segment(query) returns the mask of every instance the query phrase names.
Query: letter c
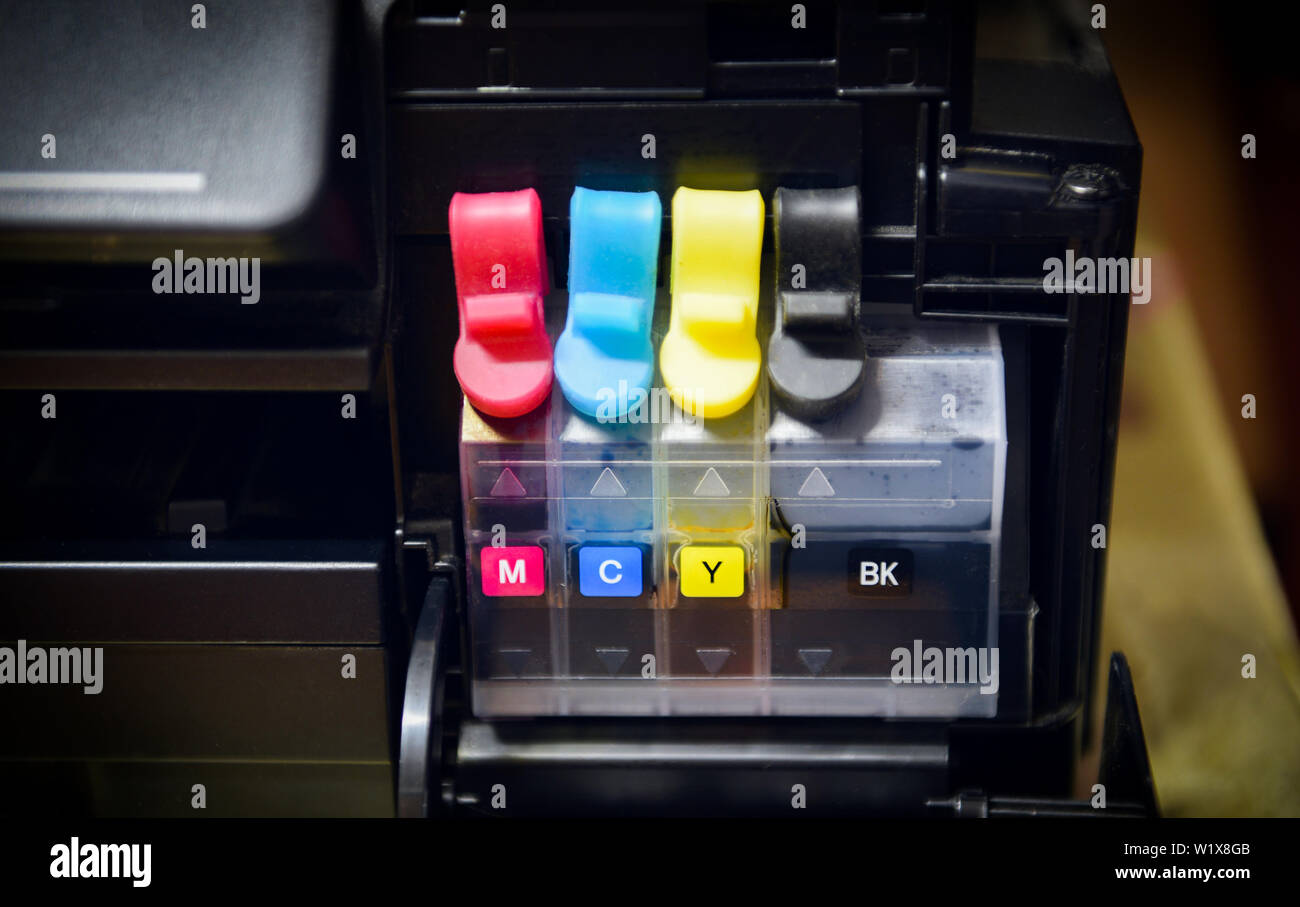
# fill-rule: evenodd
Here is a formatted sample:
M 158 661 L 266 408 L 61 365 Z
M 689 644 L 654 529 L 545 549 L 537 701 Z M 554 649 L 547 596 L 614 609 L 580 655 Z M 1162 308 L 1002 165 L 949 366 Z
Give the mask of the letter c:
M 615 568 L 621 567 L 621 563 L 613 559 L 607 559 L 600 564 L 598 570 L 599 575 L 602 581 L 608 584 L 615 584 L 621 581 L 624 575 L 620 572 L 614 574 L 612 578 L 606 574 L 606 568 L 612 564 Z

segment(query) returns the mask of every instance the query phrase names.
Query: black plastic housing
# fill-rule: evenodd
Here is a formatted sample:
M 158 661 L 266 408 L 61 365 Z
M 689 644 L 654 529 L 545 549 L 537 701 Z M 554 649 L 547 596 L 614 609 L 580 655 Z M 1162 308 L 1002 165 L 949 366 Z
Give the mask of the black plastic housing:
M 808 28 L 792 32 L 788 6 L 746 3 L 668 4 L 611 14 L 586 4 L 511 5 L 506 29 L 494 29 L 490 9 L 397 4 L 386 20 L 394 309 L 401 323 L 396 352 L 408 538 L 416 525 L 441 526 L 454 503 L 455 438 L 434 426 L 454 425 L 459 401 L 448 365 L 456 330 L 445 212 L 451 193 L 535 188 L 542 198 L 548 251 L 567 248 L 567 199 L 574 186 L 671 193 L 676 186 L 759 190 L 861 188 L 861 316 L 906 314 L 918 319 L 974 319 L 998 323 L 1006 362 L 1009 432 L 1000 614 L 1003 683 L 996 720 L 943 723 L 834 719 L 705 720 L 537 719 L 514 723 L 477 721 L 453 706 L 443 716 L 461 742 L 447 750 L 442 777 L 449 809 L 482 807 L 490 784 L 509 778 L 512 811 L 781 812 L 789 808 L 790 778 L 824 777 L 844 812 L 918 813 L 963 790 L 1015 796 L 1063 797 L 1069 793 L 1093 695 L 1104 552 L 1090 545 L 1092 526 L 1108 519 L 1128 294 L 1056 295 L 1044 290 L 1044 261 L 1056 256 L 1131 256 L 1142 152 L 1098 37 L 1071 4 L 806 4 Z M 742 786 L 723 783 L 743 768 L 742 749 L 767 766 Z M 657 754 L 653 765 L 619 761 L 617 741 Z M 841 752 L 839 767 L 799 760 L 809 752 Z M 740 746 L 711 776 L 700 761 Z M 564 256 L 554 256 L 551 271 L 557 290 L 566 284 Z M 654 135 L 656 158 L 640 154 L 646 135 Z M 774 767 L 788 757 L 798 769 L 788 778 Z
M 791 28 L 791 4 L 507 2 L 502 29 L 491 3 L 432 0 L 208 4 L 210 14 L 239 20 L 223 46 L 195 52 L 172 4 L 146 0 L 81 48 L 120 76 L 101 85 L 70 69 L 47 85 L 30 79 L 77 9 L 61 1 L 5 19 L 4 108 L 0 170 L 31 170 L 44 112 L 102 104 L 66 137 L 128 150 L 141 117 L 171 121 L 214 169 L 213 209 L 71 195 L 57 203 L 0 195 L 0 413 L 15 430 L 0 451 L 0 639 L 103 646 L 120 656 L 122 684 L 91 713 L 78 690 L 0 701 L 0 722 L 31 731 L 0 744 L 0 814 L 48 808 L 102 814 L 191 814 L 189 785 L 205 779 L 222 814 L 789 814 L 792 784 L 816 788 L 809 808 L 829 814 L 1064 814 L 1093 706 L 1105 550 L 1091 546 L 1092 526 L 1108 521 L 1129 297 L 1046 293 L 1043 261 L 1060 256 L 1132 256 L 1142 151 L 1098 37 L 1078 4 L 900 0 L 802 4 L 806 27 Z M 998 638 L 1005 643 L 997 718 L 949 722 L 870 719 L 474 720 L 468 704 L 457 432 L 461 400 L 450 362 L 458 323 L 446 213 L 453 191 L 538 190 L 554 287 L 567 285 L 567 202 L 574 186 L 670 192 L 680 183 L 697 188 L 859 189 L 858 315 L 997 323 L 1005 358 L 1008 434 Z M 190 249 L 268 257 L 264 301 L 248 308 L 221 297 L 159 298 L 148 291 L 148 261 L 179 234 Z M 1126 665 L 1112 663 L 1104 775 L 1116 805 L 1152 812 L 1154 797 Z M 190 166 L 174 146 L 141 145 L 144 170 Z M 264 123 L 291 110 L 296 139 L 282 146 Z M 340 657 L 358 659 L 354 686 L 337 684 Z M 46 393 L 58 395 L 58 420 L 37 419 Z M 244 200 L 246 218 L 218 216 L 221 201 Z M 339 156 L 340 134 L 358 137 L 358 158 Z M 492 786 L 507 784 L 510 808 L 492 809 Z M 285 58 L 267 58 L 266 36 L 283 36 Z M 79 736 L 55 720 L 64 711 L 91 731 Z M 193 524 L 208 526 L 208 549 L 192 547 Z M 207 105 L 208 121 L 183 104 L 193 95 Z M 289 165 L 302 192 L 276 180 Z M 170 95 L 151 66 L 173 72 Z

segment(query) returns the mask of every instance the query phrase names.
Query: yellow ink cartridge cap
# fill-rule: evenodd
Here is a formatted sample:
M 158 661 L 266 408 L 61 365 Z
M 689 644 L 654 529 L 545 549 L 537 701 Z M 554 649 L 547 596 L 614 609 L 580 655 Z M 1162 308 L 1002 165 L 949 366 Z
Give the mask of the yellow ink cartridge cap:
M 680 186 L 672 200 L 672 246 L 670 280 L 672 307 L 669 329 L 660 348 L 660 370 L 668 392 L 677 405 L 703 418 L 721 418 L 740 410 L 751 398 L 758 384 L 762 355 L 756 334 L 761 250 L 764 225 L 764 203 L 758 190 L 739 191 L 696 190 Z

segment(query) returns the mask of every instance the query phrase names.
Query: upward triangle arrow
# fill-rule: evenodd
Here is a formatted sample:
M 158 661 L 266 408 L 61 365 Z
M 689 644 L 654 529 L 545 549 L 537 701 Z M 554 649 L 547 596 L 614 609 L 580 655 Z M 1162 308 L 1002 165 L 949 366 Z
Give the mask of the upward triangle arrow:
M 798 497 L 835 497 L 835 491 L 824 474 L 818 466 L 813 468 L 798 491 Z
M 728 486 L 714 467 L 709 467 L 693 492 L 693 496 L 702 497 L 727 497 L 731 494 Z
M 610 467 L 606 467 L 593 485 L 589 492 L 590 496 L 605 497 L 622 497 L 627 496 L 627 490 Z
M 493 497 L 522 497 L 528 493 L 513 471 L 509 468 L 504 468 L 488 494 Z

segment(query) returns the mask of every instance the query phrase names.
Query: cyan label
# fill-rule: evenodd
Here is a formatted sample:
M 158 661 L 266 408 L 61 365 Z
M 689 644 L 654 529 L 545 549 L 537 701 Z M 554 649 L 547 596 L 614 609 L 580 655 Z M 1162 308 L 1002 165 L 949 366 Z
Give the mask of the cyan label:
M 642 550 L 636 547 L 612 546 L 589 546 L 582 546 L 578 552 L 580 593 L 586 597 L 638 597 L 643 593 L 642 572 Z

